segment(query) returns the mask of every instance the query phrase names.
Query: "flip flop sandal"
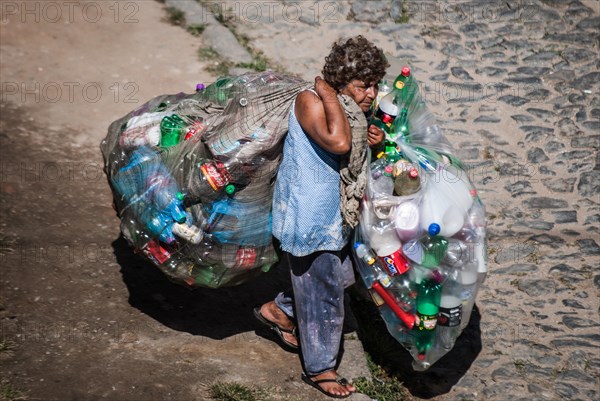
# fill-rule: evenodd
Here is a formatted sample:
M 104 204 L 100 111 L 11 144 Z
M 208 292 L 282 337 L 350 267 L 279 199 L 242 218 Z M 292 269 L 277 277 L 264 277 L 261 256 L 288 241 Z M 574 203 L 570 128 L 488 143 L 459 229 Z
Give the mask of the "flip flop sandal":
M 268 320 L 261 314 L 259 305 L 253 309 L 254 315 L 260 322 L 267 326 L 274 331 L 282 342 L 288 347 L 294 349 L 298 349 L 298 345 L 292 343 L 288 341 L 284 338 L 283 333 L 288 333 L 293 335 L 297 340 L 298 338 L 296 328 L 290 330 L 282 328 L 273 322 Z
M 345 386 L 349 384 L 345 378 L 338 377 L 335 379 L 325 379 L 317 380 L 313 381 L 310 377 L 303 373 L 302 372 L 301 377 L 303 381 L 327 396 L 334 398 L 347 398 L 353 394 L 352 392 L 346 395 L 339 395 L 331 393 L 323 389 L 319 384 L 324 383 L 337 383 L 343 386 Z

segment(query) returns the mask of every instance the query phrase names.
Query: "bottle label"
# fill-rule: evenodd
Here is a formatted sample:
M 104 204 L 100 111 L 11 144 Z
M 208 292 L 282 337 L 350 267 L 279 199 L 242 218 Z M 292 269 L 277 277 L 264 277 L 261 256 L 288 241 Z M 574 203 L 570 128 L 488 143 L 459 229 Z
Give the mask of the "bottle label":
M 189 227 L 185 224 L 175 223 L 172 228 L 172 232 L 176 235 L 192 243 L 197 244 L 201 241 L 203 237 L 203 233 L 198 227 L 194 226 Z
M 143 127 L 134 127 L 126 130 L 122 133 L 119 139 L 121 146 L 125 148 L 136 148 L 145 145 L 149 144 L 153 146 L 159 145 L 156 143 L 151 143 L 146 133 L 146 129 Z
M 365 261 L 369 266 L 373 265 L 376 261 L 376 260 L 371 254 L 367 254 L 362 257 L 363 261 Z
M 144 247 L 143 252 L 145 255 L 157 265 L 162 264 L 168 260 L 171 256 L 170 252 L 161 246 L 159 242 L 152 240 Z
M 378 280 L 381 285 L 386 288 L 389 288 L 392 284 L 392 279 L 387 275 L 382 273 L 378 276 Z
M 254 266 L 256 262 L 257 257 L 257 253 L 255 247 L 240 247 L 237 252 L 236 258 L 235 267 L 240 268 L 250 268 Z
M 207 181 L 214 191 L 219 191 L 225 187 L 229 183 L 230 177 L 222 163 L 207 162 L 201 165 L 200 168 L 201 173 L 203 174 Z
M 373 301 L 377 307 L 383 306 L 385 303 L 385 302 L 377 292 L 373 290 L 369 290 L 369 292 L 371 296 Z
M 427 315 L 417 314 L 417 321 L 415 322 L 415 326 L 420 330 L 426 330 L 428 331 L 433 330 L 436 328 L 438 320 L 437 315 Z
M 222 136 L 208 144 L 214 155 L 228 155 L 233 153 L 240 145 L 240 141 L 233 141 L 227 136 Z
M 455 307 L 450 308 L 440 307 L 438 318 L 438 324 L 441 326 L 450 327 L 454 327 L 459 326 L 461 322 L 462 312 L 462 304 Z
M 184 140 L 188 140 L 190 139 L 198 133 L 203 131 L 206 129 L 206 125 L 205 125 L 201 122 L 196 122 L 189 128 L 185 136 Z
M 375 117 L 378 118 L 385 124 L 390 128 L 396 116 L 395 115 L 391 115 L 386 113 L 379 108 L 375 113 Z
M 409 265 L 407 260 L 401 252 L 400 248 L 399 250 L 390 255 L 381 257 L 380 258 L 384 268 L 389 276 L 393 276 L 406 273 L 405 272 L 409 269 Z

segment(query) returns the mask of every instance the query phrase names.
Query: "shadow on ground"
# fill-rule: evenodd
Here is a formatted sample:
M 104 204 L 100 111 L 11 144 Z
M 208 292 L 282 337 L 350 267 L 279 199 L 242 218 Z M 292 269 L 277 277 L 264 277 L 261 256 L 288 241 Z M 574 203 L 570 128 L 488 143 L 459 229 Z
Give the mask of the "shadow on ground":
M 290 286 L 289 271 L 285 266 L 275 266 L 268 272 L 244 284 L 234 287 L 215 289 L 198 288 L 192 290 L 170 282 L 163 273 L 149 262 L 134 253 L 122 235 L 112 243 L 114 253 L 121 268 L 122 277 L 129 291 L 129 304 L 171 329 L 214 339 L 222 339 L 246 332 L 256 330 L 258 335 L 273 339 L 269 330 L 262 327 L 254 317 L 252 311 L 253 307 L 273 299 L 278 292 Z
M 479 354 L 482 349 L 480 323 L 481 316 L 476 305 L 474 306 L 469 324 L 457 340 L 454 348 L 425 372 L 417 372 L 412 369 L 413 358 L 388 332 L 384 322 L 378 314 L 372 302 L 366 301 L 358 292 L 353 295 L 353 305 L 359 324 L 359 335 L 366 351 L 370 354 L 373 361 L 387 370 L 392 375 L 402 382 L 404 387 L 414 396 L 424 399 L 432 398 L 449 392 L 466 373 Z

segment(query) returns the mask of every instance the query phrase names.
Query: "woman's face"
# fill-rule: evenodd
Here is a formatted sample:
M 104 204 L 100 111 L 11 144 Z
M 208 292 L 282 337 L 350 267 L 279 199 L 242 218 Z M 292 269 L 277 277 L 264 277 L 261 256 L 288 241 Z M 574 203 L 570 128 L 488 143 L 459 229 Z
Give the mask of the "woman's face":
M 339 93 L 344 94 L 350 96 L 357 104 L 363 112 L 367 112 L 370 108 L 373 101 L 376 98 L 378 91 L 377 83 L 366 83 L 362 81 L 358 80 L 353 80 L 345 86 Z

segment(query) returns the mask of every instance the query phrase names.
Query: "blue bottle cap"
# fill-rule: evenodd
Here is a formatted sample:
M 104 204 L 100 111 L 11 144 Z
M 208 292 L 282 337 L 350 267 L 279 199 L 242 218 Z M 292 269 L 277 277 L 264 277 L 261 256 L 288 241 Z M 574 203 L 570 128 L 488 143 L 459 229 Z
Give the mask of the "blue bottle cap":
M 354 245 L 354 249 L 356 249 L 361 245 L 362 245 L 360 242 L 356 242 Z
M 431 223 L 428 228 L 428 234 L 433 237 L 434 236 L 440 233 L 441 229 L 439 224 L 435 223 Z

